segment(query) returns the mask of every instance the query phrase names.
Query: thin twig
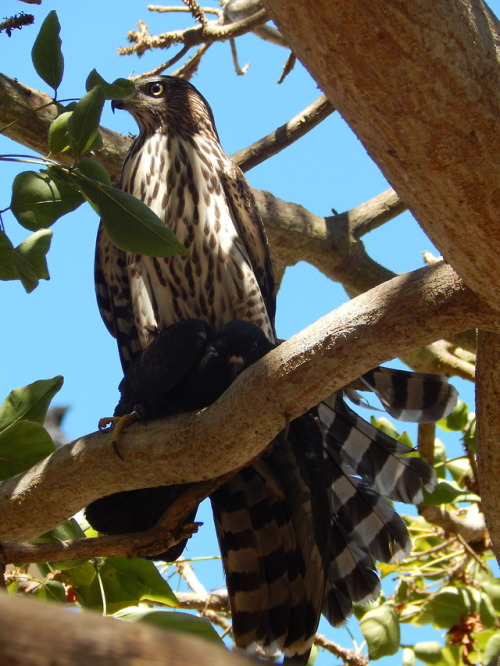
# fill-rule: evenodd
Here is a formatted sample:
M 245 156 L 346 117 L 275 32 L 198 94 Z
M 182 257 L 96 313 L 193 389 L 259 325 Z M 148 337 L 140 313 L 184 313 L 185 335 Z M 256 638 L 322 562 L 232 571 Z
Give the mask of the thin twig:
M 273 156 L 299 139 L 329 116 L 335 109 L 324 95 L 320 97 L 286 123 L 264 137 L 245 148 L 233 154 L 231 158 L 243 171 L 247 171 Z
M 291 51 L 288 56 L 285 62 L 281 76 L 278 80 L 278 84 L 282 83 L 295 66 L 297 59 L 295 54 Z
M 210 47 L 212 44 L 208 43 L 202 45 L 188 61 L 182 65 L 179 69 L 172 73 L 173 76 L 177 76 L 184 79 L 188 80 L 194 75 L 198 68 L 202 57 Z
M 23 26 L 31 25 L 34 21 L 34 16 L 31 14 L 27 14 L 23 12 L 19 14 L 6 19 L 0 23 L 0 32 L 5 31 L 10 38 L 12 30 L 17 29 L 22 29 Z
M 368 666 L 369 660 L 357 652 L 342 647 L 334 642 L 329 640 L 324 635 L 317 634 L 314 643 L 318 646 L 335 655 L 343 659 L 345 664 L 349 666 Z
M 433 464 L 434 456 L 435 429 L 436 427 L 434 423 L 418 423 L 418 432 L 417 447 L 420 454 L 431 466 Z
M 184 45 L 181 50 L 174 56 L 172 58 L 161 65 L 148 72 L 143 73 L 139 76 L 131 77 L 131 80 L 136 80 L 141 78 L 145 76 L 152 76 L 160 74 L 167 69 L 179 61 L 189 51 L 190 47 Z
M 148 11 L 162 13 L 171 13 L 176 12 L 187 13 L 191 13 L 191 9 L 188 7 L 171 6 L 151 5 L 147 6 Z M 217 16 L 221 16 L 222 12 L 219 8 L 203 7 L 204 14 L 214 14 Z
M 202 26 L 207 26 L 207 20 L 204 12 L 197 1 L 198 0 L 182 0 L 186 5 L 190 11 L 194 19 Z

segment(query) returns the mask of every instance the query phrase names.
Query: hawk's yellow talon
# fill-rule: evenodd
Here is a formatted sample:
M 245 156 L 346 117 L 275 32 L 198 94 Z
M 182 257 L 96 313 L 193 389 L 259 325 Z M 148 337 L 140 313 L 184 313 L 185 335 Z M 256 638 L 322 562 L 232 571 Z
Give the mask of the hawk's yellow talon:
M 112 445 L 116 455 L 122 459 L 124 459 L 119 450 L 118 445 L 120 436 L 129 424 L 140 419 L 140 417 L 136 411 L 119 417 L 104 417 L 99 420 L 98 425 L 99 430 L 103 430 L 113 425 L 112 441 Z

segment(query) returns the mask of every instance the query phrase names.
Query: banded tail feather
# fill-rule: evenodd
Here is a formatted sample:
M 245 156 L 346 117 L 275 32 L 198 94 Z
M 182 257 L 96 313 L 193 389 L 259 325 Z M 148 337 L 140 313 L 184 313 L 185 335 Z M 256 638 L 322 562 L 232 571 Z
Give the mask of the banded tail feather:
M 330 558 L 325 572 L 326 576 L 326 583 L 322 606 L 322 612 L 332 626 L 338 626 L 344 623 L 353 612 L 353 603 L 365 603 L 377 598 L 380 592 L 380 582 L 373 557 L 366 551 L 349 538 L 342 525 L 333 515 L 330 524 L 331 541 Z
M 259 643 L 269 655 L 280 649 L 287 658 L 287 663 L 305 663 L 317 629 L 323 601 L 325 572 L 329 556 L 328 508 L 322 464 L 322 434 L 316 419 L 309 413 L 292 422 L 286 437 L 283 432 L 264 456 L 216 491 L 211 497 L 215 521 L 231 603 L 234 636 L 237 646 L 248 650 Z
M 454 386 L 448 383 L 446 376 L 438 374 L 421 373 L 399 370 L 379 366 L 366 373 L 360 378 L 370 390 L 374 391 L 379 398 L 387 412 L 396 419 L 409 422 L 435 422 L 448 415 L 456 405 L 458 397 L 458 393 Z
M 431 492 L 435 485 L 435 475 L 431 467 L 422 458 L 407 456 L 415 450 L 393 439 L 364 420 L 345 404 L 341 392 L 330 396 L 320 404 L 318 410 L 324 430 L 324 445 L 327 451 L 337 452 L 343 461 L 347 462 L 355 472 L 382 495 L 392 500 L 416 505 L 423 500 L 422 486 Z
M 342 462 L 338 453 L 328 448 L 325 458 L 325 467 L 327 478 L 329 503 L 332 514 L 341 526 L 348 538 L 370 554 L 375 560 L 388 563 L 393 563 L 402 559 L 408 554 L 411 544 L 406 526 L 391 504 L 365 481 L 357 476 L 353 469 L 346 462 Z

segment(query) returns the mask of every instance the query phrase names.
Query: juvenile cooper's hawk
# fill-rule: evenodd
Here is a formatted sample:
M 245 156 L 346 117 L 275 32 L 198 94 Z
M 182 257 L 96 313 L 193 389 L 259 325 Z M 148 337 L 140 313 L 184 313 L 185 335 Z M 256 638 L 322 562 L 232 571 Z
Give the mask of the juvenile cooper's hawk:
M 222 151 L 209 104 L 190 83 L 168 76 L 147 77 L 137 82 L 134 91 L 127 99 L 114 103 L 115 108 L 126 108 L 135 118 L 141 130 L 123 165 L 119 187 L 147 203 L 188 249 L 188 255 L 159 259 L 122 252 L 112 245 L 101 226 L 98 235 L 96 254 L 96 289 L 100 311 L 110 332 L 116 337 L 124 371 L 151 342 L 155 331 L 185 319 L 200 318 L 217 329 L 232 319 L 246 320 L 260 326 L 272 343 L 275 339 L 274 323 L 275 303 L 274 284 L 267 241 L 252 194 L 242 173 Z M 284 445 L 226 484 L 212 499 L 231 601 L 235 642 L 242 648 L 258 643 L 271 650 L 280 649 L 291 655 L 306 653 L 313 639 L 320 613 L 324 586 L 323 563 L 326 554 L 320 551 L 312 532 L 311 499 L 291 445 Z M 279 481 L 272 482 L 277 466 L 288 470 L 288 487 Z M 280 507 L 290 500 L 295 521 L 287 522 Z M 275 512 L 263 508 L 276 506 Z
M 270 452 L 219 489 L 211 498 L 231 603 L 235 643 L 245 649 L 259 643 L 266 651 L 281 650 L 295 663 L 305 663 L 322 610 L 333 624 L 341 623 L 352 611 L 352 602 L 374 597 L 379 585 L 374 566 L 374 557 L 386 561 L 398 558 L 408 550 L 408 538 L 404 524 L 380 493 L 397 500 L 408 477 L 412 501 L 418 498 L 422 484 L 432 487 L 432 472 L 403 457 L 409 449 L 380 434 L 368 425 L 358 428 L 361 419 L 349 411 L 339 393 L 323 406 L 322 418 L 326 423 L 324 453 L 318 452 L 317 430 L 310 420 L 301 421 L 288 440 L 283 434 Z M 96 287 L 100 311 L 111 334 L 116 337 L 124 372 L 164 327 L 192 318 L 201 319 L 217 330 L 232 319 L 245 320 L 261 327 L 270 342 L 275 343 L 274 319 L 275 305 L 274 285 L 268 245 L 252 194 L 242 173 L 222 151 L 209 104 L 190 83 L 168 76 L 141 78 L 128 98 L 113 105 L 130 111 L 141 129 L 123 165 L 119 187 L 147 203 L 188 249 L 188 255 L 159 259 L 123 252 L 114 247 L 101 226 L 98 235 L 96 255 Z M 350 458 L 350 447 L 360 445 L 364 454 L 357 459 Z M 306 454 L 309 462 L 302 465 L 301 456 Z M 325 501 L 330 509 L 325 517 Z

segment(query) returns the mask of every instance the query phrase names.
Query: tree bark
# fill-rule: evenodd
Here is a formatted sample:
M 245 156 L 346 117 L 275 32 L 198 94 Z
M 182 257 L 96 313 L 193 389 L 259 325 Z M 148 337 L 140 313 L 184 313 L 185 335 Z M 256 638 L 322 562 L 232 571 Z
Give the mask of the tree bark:
M 0 483 L 0 540 L 15 541 L 33 538 L 55 526 L 95 499 L 106 494 L 137 488 L 200 481 L 218 477 L 251 462 L 289 421 L 316 405 L 326 396 L 351 382 L 369 369 L 408 350 L 430 342 L 441 332 L 450 335 L 465 328 L 494 326 L 496 321 L 492 310 L 472 293 L 448 265 L 439 262 L 428 267 L 399 276 L 350 301 L 284 343 L 242 374 L 225 394 L 211 407 L 202 411 L 130 426 L 120 440 L 121 460 L 113 453 L 110 433 L 94 433 L 58 450 L 26 472 Z
M 93 612 L 72 613 L 55 604 L 45 603 L 30 599 L 10 598 L 4 593 L 0 593 L 0 663 L 10 666 L 45 666 L 49 664 L 60 666 L 178 666 L 251 666 L 255 660 L 229 652 L 223 647 L 190 634 L 153 627 L 145 624 L 120 621 L 110 618 L 104 618 Z
M 498 111 L 500 106 L 499 45 L 498 25 L 488 8 L 479 0 L 376 0 L 318 1 L 311 3 L 299 1 L 262 0 L 288 43 L 333 104 L 348 122 L 401 198 L 408 206 L 431 239 L 468 286 L 499 310 L 498 261 L 500 254 L 500 197 L 499 178 L 500 134 L 498 130 Z
M 488 525 L 494 550 L 500 564 L 500 494 L 499 490 L 500 468 L 500 387 L 499 383 L 500 365 L 500 335 L 483 331 L 479 331 L 478 338 L 477 373 L 477 392 L 476 396 L 477 410 L 477 450 L 480 487 L 482 508 Z

